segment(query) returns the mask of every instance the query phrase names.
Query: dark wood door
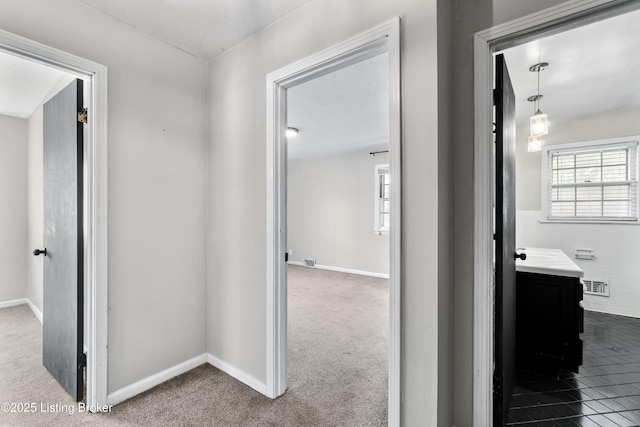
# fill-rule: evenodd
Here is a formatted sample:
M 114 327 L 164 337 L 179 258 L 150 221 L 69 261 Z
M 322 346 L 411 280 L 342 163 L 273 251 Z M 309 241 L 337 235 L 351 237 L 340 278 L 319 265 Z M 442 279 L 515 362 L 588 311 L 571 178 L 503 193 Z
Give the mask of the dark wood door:
M 83 138 L 83 124 L 78 121 L 78 113 L 83 108 L 82 81 L 75 80 L 44 105 L 43 118 L 44 234 L 43 238 L 45 249 L 43 260 L 44 287 L 43 292 L 43 364 L 68 393 L 77 401 L 82 399 L 82 370 L 84 365 L 83 350 L 83 183 L 82 176 Z
M 494 336 L 495 350 L 494 395 L 494 426 L 501 426 L 505 425 L 515 379 L 516 329 L 516 287 L 515 250 L 515 96 L 503 55 L 496 55 L 495 74 L 496 78 L 494 96 L 495 105 L 496 137 L 495 151 L 496 155 L 495 252 L 495 332 Z

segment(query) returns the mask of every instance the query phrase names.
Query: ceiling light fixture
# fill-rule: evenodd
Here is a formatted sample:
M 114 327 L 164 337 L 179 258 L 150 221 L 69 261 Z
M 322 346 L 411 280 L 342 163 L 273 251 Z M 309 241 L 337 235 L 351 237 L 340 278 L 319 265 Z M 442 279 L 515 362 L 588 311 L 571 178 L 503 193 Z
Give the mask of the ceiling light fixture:
M 538 152 L 542 150 L 542 146 L 544 145 L 544 139 L 540 136 L 529 136 L 528 139 L 528 152 Z
M 540 93 L 540 72 L 550 65 L 546 61 L 530 66 L 529 71 L 537 73 L 537 94 L 529 97 L 527 100 L 534 103 L 534 114 L 530 119 L 530 135 L 533 137 L 539 137 L 548 134 L 548 122 L 547 115 L 540 110 L 540 105 L 539 101 L 543 97 Z
M 287 138 L 291 138 L 297 136 L 299 132 L 299 129 L 292 127 L 287 127 L 286 132 L 286 136 Z

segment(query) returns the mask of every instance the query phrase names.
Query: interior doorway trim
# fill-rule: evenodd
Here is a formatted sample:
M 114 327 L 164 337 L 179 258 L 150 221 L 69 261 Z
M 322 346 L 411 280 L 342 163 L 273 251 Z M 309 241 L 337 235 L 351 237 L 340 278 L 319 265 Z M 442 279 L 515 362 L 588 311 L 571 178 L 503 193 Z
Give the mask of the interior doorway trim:
M 267 227 L 266 269 L 267 273 L 266 342 L 266 383 L 267 395 L 272 398 L 282 395 L 287 387 L 287 290 L 285 284 L 287 263 L 285 262 L 286 242 L 286 179 L 287 153 L 285 132 L 286 126 L 286 92 L 288 88 L 384 52 L 388 52 L 389 60 L 389 147 L 391 182 L 391 220 L 389 236 L 390 242 L 390 279 L 389 383 L 388 420 L 390 426 L 400 426 L 400 358 L 401 336 L 400 332 L 401 236 L 401 134 L 400 107 L 400 18 L 396 17 L 334 46 L 271 73 L 267 77 L 266 135 Z
M 493 52 L 528 42 L 536 38 L 553 34 L 640 8 L 640 2 L 636 0 L 570 0 L 559 5 L 477 33 L 474 37 L 474 244 L 474 278 L 473 387 L 473 413 L 474 425 L 493 425 L 493 390 L 492 381 L 494 354 L 493 319 L 494 296 L 493 283 L 493 208 L 494 202 L 493 185 L 494 179 L 492 94 L 493 90 Z
M 84 253 L 86 302 L 85 307 L 85 345 L 87 349 L 86 402 L 89 408 L 107 404 L 107 266 L 108 259 L 107 222 L 107 70 L 105 66 L 8 32 L 0 30 L 0 51 L 64 71 L 84 80 L 86 93 L 85 104 L 89 109 L 88 133 L 83 167 L 85 171 L 85 242 Z

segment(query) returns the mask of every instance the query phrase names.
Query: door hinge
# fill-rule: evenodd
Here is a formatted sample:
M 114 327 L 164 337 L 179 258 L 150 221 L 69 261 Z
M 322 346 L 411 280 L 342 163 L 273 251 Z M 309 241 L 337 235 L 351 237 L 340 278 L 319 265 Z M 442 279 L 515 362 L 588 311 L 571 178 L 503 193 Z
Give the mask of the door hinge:
M 87 366 L 87 353 L 85 352 L 80 355 L 78 361 L 78 369 L 81 369 Z
M 77 118 L 78 122 L 83 123 L 87 123 L 88 121 L 88 113 L 87 108 L 83 108 L 81 112 L 80 110 L 77 114 Z
M 285 252 L 285 262 L 288 262 L 289 260 L 289 253 L 287 252 Z

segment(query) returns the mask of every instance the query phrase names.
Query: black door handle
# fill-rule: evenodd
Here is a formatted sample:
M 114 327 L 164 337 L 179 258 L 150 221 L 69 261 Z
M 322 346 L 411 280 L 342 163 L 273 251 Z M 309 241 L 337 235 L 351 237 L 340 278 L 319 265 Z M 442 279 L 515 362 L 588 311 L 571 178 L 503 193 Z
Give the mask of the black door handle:
M 44 254 L 42 255 L 47 256 L 47 249 L 45 248 L 43 249 L 35 249 L 33 252 L 34 255 L 37 256 L 41 254 Z
M 524 261 L 527 258 L 526 253 L 522 253 L 518 254 L 517 252 L 513 254 L 515 259 L 520 259 Z

